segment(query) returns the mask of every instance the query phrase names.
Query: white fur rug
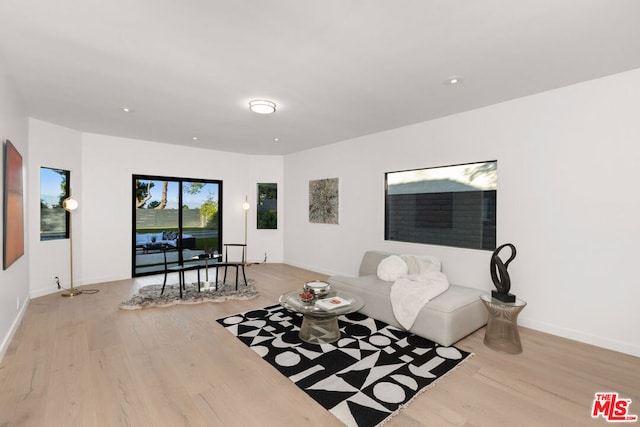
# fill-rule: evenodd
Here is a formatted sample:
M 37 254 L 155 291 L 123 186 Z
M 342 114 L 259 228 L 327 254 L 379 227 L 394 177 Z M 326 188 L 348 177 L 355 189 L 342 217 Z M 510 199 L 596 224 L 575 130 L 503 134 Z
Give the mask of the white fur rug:
M 188 285 L 186 290 L 183 290 L 183 298 L 180 299 L 178 285 L 166 285 L 164 295 L 160 295 L 162 285 L 157 284 L 145 286 L 139 289 L 137 294 L 133 295 L 130 299 L 121 303 L 119 309 L 132 310 L 154 307 L 166 307 L 181 304 L 198 304 L 206 302 L 223 302 L 231 299 L 246 300 L 256 298 L 259 294 L 252 284 L 253 280 L 249 279 L 249 285 L 239 284 L 237 291 L 235 288 L 235 282 L 223 285 L 218 285 L 218 290 L 202 290 L 199 293 L 194 285 Z

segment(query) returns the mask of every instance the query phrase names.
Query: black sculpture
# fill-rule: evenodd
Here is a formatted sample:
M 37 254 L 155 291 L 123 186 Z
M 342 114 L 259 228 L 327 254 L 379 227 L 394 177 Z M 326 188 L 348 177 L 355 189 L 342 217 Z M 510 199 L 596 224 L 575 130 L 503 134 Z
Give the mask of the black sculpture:
M 509 264 L 516 256 L 516 247 L 512 244 L 508 243 L 500 246 L 494 251 L 491 257 L 490 267 L 491 277 L 497 291 L 492 291 L 492 297 L 504 302 L 511 303 L 515 302 L 516 296 L 509 293 L 511 285 L 510 277 L 507 269 Z M 504 264 L 499 257 L 499 252 L 505 247 L 509 247 L 511 250 L 511 256 Z

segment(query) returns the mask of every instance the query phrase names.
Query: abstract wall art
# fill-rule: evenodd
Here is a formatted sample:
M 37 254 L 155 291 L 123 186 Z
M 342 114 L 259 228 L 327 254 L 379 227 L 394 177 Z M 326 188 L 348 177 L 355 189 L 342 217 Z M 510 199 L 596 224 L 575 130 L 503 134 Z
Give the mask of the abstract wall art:
M 22 157 L 18 151 L 9 140 L 6 139 L 4 149 L 4 204 L 3 217 L 4 221 L 3 236 L 4 249 L 3 254 L 3 269 L 6 269 L 24 254 L 24 222 L 23 199 L 23 162 Z
M 332 224 L 339 224 L 339 178 L 331 178 L 327 179 L 313 180 L 309 181 L 309 222 L 313 223 Z

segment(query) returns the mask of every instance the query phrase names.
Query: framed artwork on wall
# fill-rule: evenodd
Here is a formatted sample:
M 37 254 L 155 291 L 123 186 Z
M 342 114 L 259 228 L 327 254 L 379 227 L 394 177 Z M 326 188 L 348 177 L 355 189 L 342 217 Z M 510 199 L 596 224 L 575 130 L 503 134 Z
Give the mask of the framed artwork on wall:
M 13 144 L 7 139 L 4 145 L 4 193 L 3 216 L 4 220 L 3 229 L 3 269 L 6 269 L 24 254 L 24 222 L 23 199 L 23 162 L 22 157 Z
M 309 222 L 313 223 L 334 224 L 339 224 L 339 178 L 329 178 L 309 181 Z

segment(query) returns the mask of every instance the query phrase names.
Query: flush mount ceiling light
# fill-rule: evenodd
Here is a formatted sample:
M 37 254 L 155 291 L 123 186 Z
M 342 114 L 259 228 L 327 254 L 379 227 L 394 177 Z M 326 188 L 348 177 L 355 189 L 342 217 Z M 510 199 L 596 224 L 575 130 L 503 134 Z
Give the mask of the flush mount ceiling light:
M 262 99 L 253 100 L 249 101 L 249 109 L 254 112 L 260 114 L 273 114 L 276 110 L 276 104 L 272 101 Z

